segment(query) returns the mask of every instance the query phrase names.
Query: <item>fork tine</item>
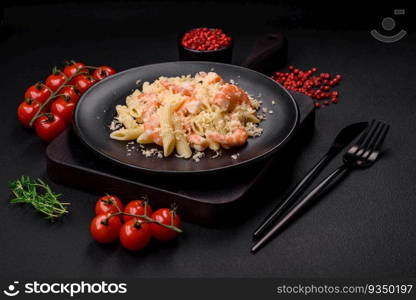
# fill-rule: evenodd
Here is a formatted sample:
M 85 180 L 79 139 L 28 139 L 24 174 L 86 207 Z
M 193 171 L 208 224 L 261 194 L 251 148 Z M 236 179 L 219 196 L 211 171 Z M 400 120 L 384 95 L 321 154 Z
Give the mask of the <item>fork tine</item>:
M 365 158 L 369 156 L 373 151 L 378 141 L 379 137 L 382 133 L 387 125 L 385 123 L 379 122 L 381 124 L 376 130 L 373 136 L 366 146 L 366 147 L 362 149 L 362 157 Z
M 359 150 L 360 147 L 361 149 L 361 146 L 364 141 L 364 140 L 370 131 L 373 126 L 375 122 L 375 120 L 373 119 L 370 124 L 360 136 L 357 142 L 356 143 L 356 144 Z
M 354 151 L 355 152 L 351 153 L 359 156 L 363 155 L 366 151 L 368 147 L 369 142 L 373 139 L 374 135 L 378 128 L 380 124 L 379 120 L 378 122 L 374 121 L 371 125 L 372 125 L 363 137 L 362 142 L 358 145 L 357 149 L 354 149 Z
M 357 141 L 348 149 L 348 153 L 352 155 L 355 154 L 357 154 L 359 151 L 361 154 L 360 148 L 361 150 L 364 141 L 368 135 L 370 131 L 373 127 L 375 122 L 374 118 L 367 127 L 362 133 L 359 137 Z
M 380 135 L 380 136 L 374 146 L 373 151 L 379 151 L 386 137 L 390 127 L 389 125 L 386 125 L 384 130 Z
M 380 135 L 384 130 L 387 125 L 388 124 L 383 123 L 379 123 L 381 124 L 380 129 L 379 127 L 374 137 L 370 143 L 368 145 L 367 149 L 373 149 L 378 140 Z
M 372 151 L 368 151 L 369 155 L 366 156 L 367 161 L 374 162 L 377 158 L 380 152 L 380 149 L 388 132 L 390 126 L 389 125 L 385 125 L 387 126 L 384 126 L 383 131 L 382 131 L 374 145 L 374 147 L 370 150 Z
M 382 122 L 379 121 L 375 122 L 373 128 L 372 126 L 371 130 L 365 138 L 365 139 L 362 144 L 360 148 L 364 148 L 364 149 L 368 147 L 369 143 L 371 142 L 374 137 L 374 136 L 378 130 L 379 127 L 381 123 Z

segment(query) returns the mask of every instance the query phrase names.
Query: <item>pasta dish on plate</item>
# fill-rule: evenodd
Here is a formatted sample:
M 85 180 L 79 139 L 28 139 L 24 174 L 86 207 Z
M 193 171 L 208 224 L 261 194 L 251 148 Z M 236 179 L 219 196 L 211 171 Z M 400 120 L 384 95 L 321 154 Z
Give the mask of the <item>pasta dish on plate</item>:
M 229 148 L 244 145 L 250 137 L 260 136 L 263 130 L 258 126 L 260 122 L 256 112 L 261 104 L 237 85 L 226 82 L 215 72 L 200 72 L 193 76 L 189 75 L 178 77 L 161 77 L 152 83 L 144 82 L 141 91 L 137 89 L 126 98 L 126 105 L 116 105 L 117 114 L 116 119 L 123 126 L 111 132 L 110 137 L 115 140 L 130 141 L 136 140 L 138 144 L 149 144 L 153 143 L 163 147 L 163 154 L 166 158 L 176 150 L 177 157 L 190 158 L 193 154 L 193 149 L 197 151 L 203 151 L 208 148 L 217 151 L 223 148 Z

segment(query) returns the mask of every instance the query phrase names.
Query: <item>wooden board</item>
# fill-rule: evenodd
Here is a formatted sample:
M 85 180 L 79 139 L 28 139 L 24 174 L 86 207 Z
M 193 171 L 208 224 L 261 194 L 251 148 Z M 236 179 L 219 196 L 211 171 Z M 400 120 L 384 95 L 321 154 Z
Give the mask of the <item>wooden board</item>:
M 83 146 L 70 129 L 66 131 L 49 144 L 46 152 L 47 158 L 47 174 L 54 182 L 92 192 L 101 195 L 105 193 L 113 193 L 119 195 L 125 202 L 147 194 L 153 207 L 170 206 L 174 201 L 178 207 L 178 212 L 185 221 L 212 226 L 231 221 L 226 217 L 229 211 L 237 207 L 243 211 L 250 193 L 273 164 L 277 158 L 281 159 L 291 154 L 291 148 L 298 147 L 298 142 L 313 133 L 314 117 L 314 108 L 312 99 L 301 94 L 293 93 L 301 111 L 301 121 L 299 129 L 295 136 L 283 150 L 276 153 L 273 157 L 237 170 L 201 176 L 169 176 L 151 175 L 135 172 L 114 165 L 98 157 Z

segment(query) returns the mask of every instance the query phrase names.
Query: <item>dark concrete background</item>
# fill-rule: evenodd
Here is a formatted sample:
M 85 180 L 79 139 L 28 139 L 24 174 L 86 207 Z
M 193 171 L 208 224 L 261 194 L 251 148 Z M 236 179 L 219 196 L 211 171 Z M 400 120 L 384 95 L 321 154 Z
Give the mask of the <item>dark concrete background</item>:
M 365 18 L 359 18 L 360 27 L 339 26 L 337 21 L 308 23 L 303 15 L 313 14 L 320 9 L 286 2 L 274 6 L 271 2 L 260 3 L 170 2 L 121 2 L 67 2 L 59 4 L 6 4 L 5 19 L 7 31 L 0 44 L 0 85 L 2 109 L 0 160 L 1 219 L 0 242 L 0 276 L 12 279 L 29 277 L 42 278 L 117 277 L 290 277 L 294 278 L 335 277 L 411 277 L 416 275 L 416 221 L 415 180 L 416 116 L 415 55 L 416 37 L 411 33 L 401 41 L 393 44 L 382 44 L 370 36 L 369 29 L 380 27 L 381 19 L 389 14 L 384 11 L 374 12 L 365 24 Z M 97 196 L 51 183 L 54 190 L 63 194 L 63 199 L 72 203 L 70 214 L 55 224 L 50 224 L 30 209 L 8 203 L 11 196 L 6 183 L 23 175 L 46 178 L 44 153 L 45 147 L 32 132 L 21 128 L 14 111 L 22 99 L 26 87 L 46 77 L 53 67 L 66 59 L 80 60 L 92 65 L 110 64 L 119 70 L 150 63 L 177 60 L 176 40 L 179 30 L 200 25 L 227 27 L 235 38 L 234 63 L 240 63 L 260 33 L 278 29 L 283 29 L 289 40 L 289 62 L 301 68 L 317 67 L 326 72 L 343 74 L 344 78 L 339 88 L 340 103 L 317 111 L 315 134 L 294 160 L 288 180 L 295 183 L 327 149 L 336 133 L 349 123 L 377 118 L 391 124 L 391 131 L 385 143 L 385 155 L 370 169 L 354 173 L 256 256 L 249 254 L 251 233 L 259 221 L 282 196 L 272 172 L 266 180 L 265 187 L 257 198 L 264 198 L 260 207 L 253 198 L 253 213 L 246 221 L 235 226 L 211 229 L 184 223 L 185 234 L 175 242 L 164 245 L 153 245 L 143 253 L 128 253 L 117 245 L 104 247 L 93 242 L 88 229 Z M 328 7 L 323 4 L 321 9 L 339 17 L 343 13 L 338 5 Z M 324 174 L 341 163 L 338 156 Z

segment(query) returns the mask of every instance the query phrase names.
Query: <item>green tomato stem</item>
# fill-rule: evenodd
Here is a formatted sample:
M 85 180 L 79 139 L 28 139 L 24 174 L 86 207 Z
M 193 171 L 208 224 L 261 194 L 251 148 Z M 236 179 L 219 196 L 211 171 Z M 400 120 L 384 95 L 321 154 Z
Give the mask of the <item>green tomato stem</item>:
M 162 226 L 163 227 L 170 229 L 178 233 L 182 233 L 183 231 L 179 228 L 173 225 L 167 225 L 157 221 L 151 218 L 144 214 L 145 215 L 139 215 L 118 211 L 120 212 L 112 213 L 108 218 L 108 219 L 114 216 L 121 215 L 131 216 L 136 218 L 140 218 L 144 220 L 148 223 L 154 223 Z
M 47 88 L 51 93 L 51 94 L 47 100 L 41 105 L 36 113 L 29 123 L 29 127 L 30 125 L 32 127 L 37 118 L 39 118 L 42 110 L 56 97 L 63 87 L 68 86 L 67 83 L 69 82 L 75 77 L 82 74 L 88 74 L 88 72 L 83 71 L 80 67 L 74 74 L 67 78 L 66 79 L 62 85 L 54 92 L 48 87 L 45 84 L 41 83 L 41 85 Z

